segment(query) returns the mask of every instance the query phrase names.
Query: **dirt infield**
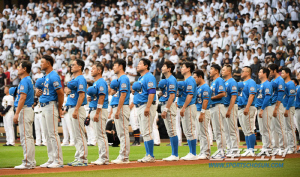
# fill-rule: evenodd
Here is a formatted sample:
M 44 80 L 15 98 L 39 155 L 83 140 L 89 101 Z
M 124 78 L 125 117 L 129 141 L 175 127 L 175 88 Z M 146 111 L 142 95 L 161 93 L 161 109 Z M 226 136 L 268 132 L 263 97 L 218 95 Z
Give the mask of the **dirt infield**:
M 143 167 L 162 166 L 190 165 L 199 164 L 205 164 L 215 162 L 231 162 L 229 161 L 215 161 L 207 160 L 187 161 L 182 161 L 182 160 L 175 162 L 167 162 L 159 160 L 154 163 L 138 163 L 135 161 L 133 161 L 128 164 L 116 165 L 118 164 L 112 164 L 99 166 L 95 165 L 89 165 L 86 167 L 74 167 L 64 166 L 64 168 L 55 169 L 43 168 L 38 167 L 34 169 L 28 170 L 15 170 L 11 168 L 4 168 L 0 169 L 0 176 L 3 175 L 12 175 L 33 174 L 50 173 L 67 172 L 84 171 L 103 170 L 114 169 L 135 168 Z M 292 155 L 288 155 L 284 158 L 300 158 L 300 154 L 290 154 Z M 282 158 L 281 156 L 275 157 L 278 158 Z

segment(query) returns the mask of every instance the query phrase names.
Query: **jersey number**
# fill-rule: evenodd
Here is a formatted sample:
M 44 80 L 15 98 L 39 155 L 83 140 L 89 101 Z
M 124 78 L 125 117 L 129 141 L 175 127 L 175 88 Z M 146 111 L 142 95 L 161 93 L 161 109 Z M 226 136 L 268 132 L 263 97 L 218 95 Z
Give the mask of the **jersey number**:
M 43 96 L 44 95 L 49 95 L 49 89 L 48 88 L 44 88 Z

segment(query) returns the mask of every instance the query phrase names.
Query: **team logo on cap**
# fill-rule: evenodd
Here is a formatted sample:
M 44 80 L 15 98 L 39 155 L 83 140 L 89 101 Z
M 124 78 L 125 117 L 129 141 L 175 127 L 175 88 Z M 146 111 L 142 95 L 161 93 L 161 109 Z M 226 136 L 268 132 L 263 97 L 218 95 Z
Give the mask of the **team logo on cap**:
M 126 83 L 123 83 L 121 86 L 121 88 L 126 88 L 127 87 Z
M 57 81 L 56 80 L 53 84 L 54 87 L 58 87 L 59 86 L 59 82 Z
M 153 85 L 153 82 L 148 82 L 148 87 L 153 87 L 154 83 Z

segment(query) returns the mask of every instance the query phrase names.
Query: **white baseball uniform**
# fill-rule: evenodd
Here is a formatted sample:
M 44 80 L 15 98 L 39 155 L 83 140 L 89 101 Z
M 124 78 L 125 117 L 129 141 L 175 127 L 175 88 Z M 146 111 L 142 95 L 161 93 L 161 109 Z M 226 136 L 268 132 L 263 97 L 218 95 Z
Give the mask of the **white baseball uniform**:
M 10 104 L 11 108 L 8 111 L 3 118 L 5 133 L 6 131 L 6 142 L 7 146 L 9 144 L 13 145 L 15 144 L 15 140 L 14 131 L 13 123 L 14 111 L 13 113 L 14 105 L 14 100 L 13 96 L 9 95 L 5 95 L 7 96 L 4 96 L 2 101 L 2 105 L 4 108 L 5 110 Z

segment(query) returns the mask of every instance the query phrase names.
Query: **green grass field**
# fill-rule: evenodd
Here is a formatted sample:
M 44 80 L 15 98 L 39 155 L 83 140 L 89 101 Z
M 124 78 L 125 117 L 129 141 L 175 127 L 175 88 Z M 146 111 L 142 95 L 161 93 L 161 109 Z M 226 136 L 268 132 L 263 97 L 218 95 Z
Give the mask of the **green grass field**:
M 143 177 L 160 176 L 168 177 L 179 176 L 226 176 L 240 176 L 244 177 L 249 176 L 253 177 L 257 175 L 268 176 L 279 176 L 283 177 L 299 176 L 300 172 L 300 157 L 295 159 L 286 159 L 282 162 L 275 162 L 278 163 L 283 163 L 283 168 L 210 168 L 209 164 L 189 165 L 173 166 L 151 167 L 136 168 L 90 171 L 59 173 L 37 174 L 31 174 L 28 176 L 41 176 L 45 177 L 52 176 L 58 177 L 95 176 L 120 176 L 124 177 L 131 176 L 138 176 L 142 175 Z M 20 164 L 23 156 L 21 146 L 9 147 L 0 146 L 0 168 L 12 167 Z M 161 146 L 153 148 L 156 159 L 161 159 L 170 155 L 171 151 L 171 147 L 165 145 L 167 144 L 162 142 Z M 46 147 L 36 147 L 36 156 L 37 166 L 47 161 L 47 153 Z M 144 156 L 145 152 L 143 145 L 139 147 L 131 147 L 130 160 L 136 160 Z M 62 147 L 63 151 L 64 163 L 74 160 L 75 147 Z M 98 147 L 88 147 L 89 153 L 88 158 L 90 163 L 98 158 Z M 110 161 L 116 158 L 118 154 L 119 148 L 110 147 Z M 183 156 L 187 154 L 188 150 L 188 146 L 179 146 L 179 156 Z M 212 146 L 212 152 L 216 152 L 216 146 Z M 197 148 L 197 153 L 199 153 L 199 145 Z M 271 161 L 266 163 L 272 163 Z

